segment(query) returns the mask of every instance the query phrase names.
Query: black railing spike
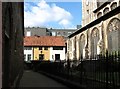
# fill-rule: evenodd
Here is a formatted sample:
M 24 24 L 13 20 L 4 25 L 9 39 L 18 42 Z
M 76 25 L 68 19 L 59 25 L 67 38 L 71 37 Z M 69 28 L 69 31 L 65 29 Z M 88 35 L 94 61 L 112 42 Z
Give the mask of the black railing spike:
M 117 51 L 115 51 L 115 58 L 117 58 Z
M 113 61 L 115 53 L 116 52 L 112 52 L 110 60 L 111 58 Z
M 106 89 L 108 88 L 108 50 L 106 50 L 106 57 L 105 55 L 106 63 Z
M 120 49 L 118 52 L 118 57 L 120 61 Z

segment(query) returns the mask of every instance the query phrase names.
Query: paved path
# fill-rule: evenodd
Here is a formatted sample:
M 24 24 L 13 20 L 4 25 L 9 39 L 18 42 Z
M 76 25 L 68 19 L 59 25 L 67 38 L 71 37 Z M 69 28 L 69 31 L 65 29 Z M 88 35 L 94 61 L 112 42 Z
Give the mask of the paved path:
M 31 71 L 32 70 L 28 70 L 24 71 L 24 73 L 22 79 L 21 79 L 19 87 L 62 87 L 60 88 L 64 87 L 66 89 L 70 89 L 68 88 L 62 84 L 57 82 L 57 81 L 54 80 L 39 73 Z

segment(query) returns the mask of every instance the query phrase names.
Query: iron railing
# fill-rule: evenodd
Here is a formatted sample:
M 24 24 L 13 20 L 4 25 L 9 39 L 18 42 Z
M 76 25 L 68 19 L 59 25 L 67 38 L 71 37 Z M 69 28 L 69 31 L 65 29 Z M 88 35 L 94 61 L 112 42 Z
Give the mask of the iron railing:
M 41 62 L 39 63 L 35 66 L 38 70 L 42 71 L 58 76 L 62 78 L 67 79 L 71 81 L 73 81 L 80 84 L 81 85 L 85 85 L 86 87 L 86 89 L 120 89 L 120 68 L 120 51 L 116 52 L 111 52 L 113 53 L 107 52 L 103 54 L 98 55 L 95 57 L 91 57 L 90 59 L 86 59 L 74 60 L 71 61 L 70 59 L 66 61 L 62 62 L 63 61 L 57 62 Z

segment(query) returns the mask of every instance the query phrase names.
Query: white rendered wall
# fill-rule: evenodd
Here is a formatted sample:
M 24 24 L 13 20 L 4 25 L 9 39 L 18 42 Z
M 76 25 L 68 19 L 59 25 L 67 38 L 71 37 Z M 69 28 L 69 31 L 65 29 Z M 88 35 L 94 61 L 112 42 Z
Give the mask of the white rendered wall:
M 26 55 L 26 57 L 24 61 L 28 61 L 28 54 L 31 54 L 31 60 L 33 60 L 33 47 L 32 50 L 24 50 L 24 55 Z
M 50 47 L 50 61 L 55 61 L 55 54 L 60 54 L 60 60 L 65 60 L 65 48 L 64 46 L 63 50 L 53 50 L 53 47 Z M 52 57 L 52 55 L 53 55 L 53 56 Z

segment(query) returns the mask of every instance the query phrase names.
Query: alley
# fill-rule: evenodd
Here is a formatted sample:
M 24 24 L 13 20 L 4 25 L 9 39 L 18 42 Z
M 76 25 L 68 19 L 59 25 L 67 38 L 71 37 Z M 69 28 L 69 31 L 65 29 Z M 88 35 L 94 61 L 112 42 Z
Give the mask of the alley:
M 59 87 L 67 89 L 70 89 L 65 86 L 47 77 L 39 73 L 31 71 L 32 70 L 27 70 L 25 71 L 24 72 L 22 79 L 21 79 L 19 87 Z

